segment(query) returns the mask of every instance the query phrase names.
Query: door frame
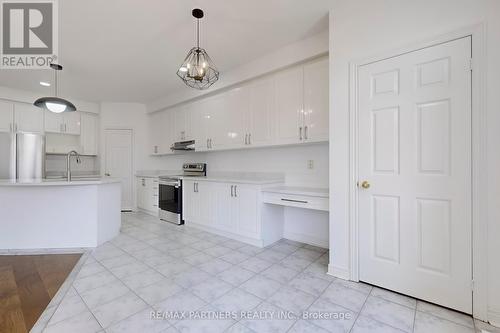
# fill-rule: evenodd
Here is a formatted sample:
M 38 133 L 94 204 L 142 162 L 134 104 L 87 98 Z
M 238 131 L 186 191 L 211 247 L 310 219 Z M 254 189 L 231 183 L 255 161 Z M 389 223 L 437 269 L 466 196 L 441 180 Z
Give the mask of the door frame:
M 472 103 L 471 107 L 472 151 L 472 217 L 472 257 L 471 267 L 473 280 L 471 282 L 473 317 L 486 321 L 488 317 L 487 294 L 488 290 L 487 275 L 488 254 L 487 247 L 487 186 L 488 182 L 487 169 L 487 157 L 486 144 L 487 140 L 486 103 L 486 74 L 485 27 L 484 23 L 479 23 L 430 39 L 412 44 L 395 50 L 391 50 L 375 56 L 349 62 L 349 196 L 349 224 L 350 240 L 349 279 L 355 281 L 359 281 L 359 252 L 358 189 L 357 185 L 358 177 L 358 133 L 358 73 L 361 66 L 398 56 L 415 51 L 470 36 L 472 40 L 472 76 L 471 91 Z
M 131 189 L 132 193 L 131 194 L 132 198 L 131 205 L 130 209 L 124 209 L 127 210 L 134 211 L 136 208 L 136 182 L 134 181 L 135 167 L 135 148 L 134 150 L 135 134 L 133 128 L 113 127 L 107 127 L 103 129 L 102 137 L 103 137 L 102 141 L 102 145 L 103 159 L 101 166 L 101 176 L 104 177 L 106 170 L 106 133 L 109 131 L 126 131 L 130 132 L 131 136 L 131 166 L 132 166 L 130 178 L 131 180 Z M 124 210 L 122 206 L 122 211 Z

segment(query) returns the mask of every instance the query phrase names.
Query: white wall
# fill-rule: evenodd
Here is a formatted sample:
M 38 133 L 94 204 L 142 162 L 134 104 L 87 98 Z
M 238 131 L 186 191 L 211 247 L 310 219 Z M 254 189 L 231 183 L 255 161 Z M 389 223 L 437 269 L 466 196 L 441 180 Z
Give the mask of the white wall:
M 279 172 L 285 174 L 285 181 L 287 185 L 294 186 L 319 187 L 328 188 L 328 143 L 307 145 L 252 149 L 212 152 L 205 154 L 209 172 L 212 171 L 231 171 L 254 172 Z M 308 169 L 307 164 L 309 159 L 314 161 L 314 169 Z M 192 156 L 196 159 L 196 154 Z
M 447 33 L 464 27 L 482 22 L 486 23 L 487 61 L 487 72 L 488 166 L 483 172 L 488 172 L 489 184 L 488 194 L 489 200 L 488 210 L 489 260 L 488 296 L 489 320 L 500 325 L 500 265 L 497 258 L 500 251 L 500 153 L 497 146 L 500 141 L 500 42 L 500 0 L 422 0 L 418 1 L 384 0 L 375 1 L 361 0 L 333 0 L 330 15 L 330 55 L 331 59 L 330 134 L 330 246 L 333 254 L 330 259 L 333 271 L 349 271 L 348 187 L 349 133 L 348 103 L 349 99 L 349 62 L 373 56 Z

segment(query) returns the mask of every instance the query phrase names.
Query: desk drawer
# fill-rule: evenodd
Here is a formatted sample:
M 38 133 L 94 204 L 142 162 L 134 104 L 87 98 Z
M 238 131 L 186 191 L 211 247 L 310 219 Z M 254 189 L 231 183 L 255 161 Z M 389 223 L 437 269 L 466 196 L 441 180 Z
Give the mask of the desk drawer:
M 298 195 L 264 192 L 262 198 L 263 196 L 263 202 L 273 204 L 285 206 L 301 208 L 319 210 L 325 211 L 329 211 L 329 198 Z

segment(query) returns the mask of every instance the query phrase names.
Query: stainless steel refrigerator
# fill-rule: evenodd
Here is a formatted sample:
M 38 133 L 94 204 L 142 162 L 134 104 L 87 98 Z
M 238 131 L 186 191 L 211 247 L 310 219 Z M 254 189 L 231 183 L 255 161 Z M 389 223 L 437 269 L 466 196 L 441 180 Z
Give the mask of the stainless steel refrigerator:
M 21 180 L 26 180 L 41 179 L 45 177 L 45 136 L 33 133 L 5 133 L 0 133 L 0 179 Z

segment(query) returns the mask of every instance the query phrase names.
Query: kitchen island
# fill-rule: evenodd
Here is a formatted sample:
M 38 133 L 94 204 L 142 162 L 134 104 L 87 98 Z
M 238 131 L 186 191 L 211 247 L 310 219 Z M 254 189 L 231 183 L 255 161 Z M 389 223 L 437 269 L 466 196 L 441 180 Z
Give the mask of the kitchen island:
M 0 251 L 11 250 L 25 250 L 87 248 L 95 247 L 113 238 L 119 234 L 121 223 L 121 187 L 120 180 L 108 178 L 98 178 L 94 179 L 68 181 L 64 180 L 48 180 L 22 181 L 0 180 L 0 210 L 2 214 L 0 222 Z

